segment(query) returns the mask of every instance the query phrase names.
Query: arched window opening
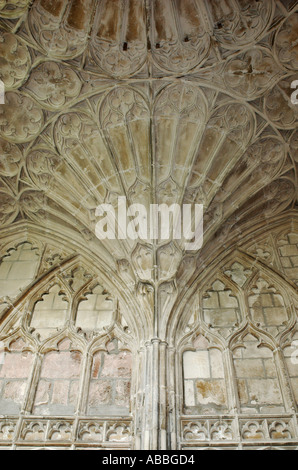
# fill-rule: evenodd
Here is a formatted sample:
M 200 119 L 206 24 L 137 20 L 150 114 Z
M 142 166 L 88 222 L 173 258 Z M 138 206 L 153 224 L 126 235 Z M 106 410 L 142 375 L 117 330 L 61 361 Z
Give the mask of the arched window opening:
M 203 312 L 203 318 L 206 324 L 211 327 L 220 332 L 221 335 L 225 337 L 229 336 L 231 332 L 241 321 L 241 315 L 239 301 L 237 297 L 232 292 L 221 280 L 217 279 L 212 285 L 212 287 L 204 294 L 202 302 Z
M 184 398 L 184 410 L 186 414 L 194 414 L 203 415 L 207 413 L 214 414 L 224 413 L 227 409 L 227 393 L 226 389 L 224 369 L 221 350 L 211 348 L 211 345 L 205 337 L 201 336 L 195 340 L 195 351 L 185 351 L 183 355 Z
M 24 340 L 20 338 L 11 343 L 3 359 L 3 364 L 0 363 L 0 415 L 17 416 L 19 415 L 23 407 L 29 380 L 33 364 L 34 357 L 33 353 L 27 350 Z
M 237 382 L 239 400 L 242 413 L 246 413 L 255 414 L 253 413 L 268 414 L 281 413 L 285 411 L 280 386 L 277 375 L 277 372 L 272 351 L 267 347 L 260 347 L 260 341 L 254 336 L 248 333 L 243 339 L 238 347 L 234 351 L 233 356 Z
M 67 320 L 69 304 L 64 294 L 59 285 L 54 285 L 49 291 L 49 293 L 43 295 L 41 300 L 36 303 L 31 319 L 30 326 L 32 328 L 39 334 L 41 339 L 43 340 L 51 336 L 64 327 Z
M 93 357 L 91 376 L 88 400 L 88 415 L 116 415 L 127 416 L 130 412 L 130 401 L 132 373 L 132 354 L 128 350 L 118 350 L 118 341 L 115 339 L 113 349 L 108 351 L 100 350 L 95 353 Z
M 37 388 L 34 404 L 33 412 L 35 415 L 56 416 L 71 416 L 75 414 L 77 407 L 79 396 L 79 385 L 81 372 L 82 354 L 78 351 L 73 346 L 70 340 L 66 338 L 59 343 L 58 350 L 48 352 L 44 355 L 41 370 L 39 382 Z
M 298 286 L 298 234 L 293 232 L 292 233 L 288 233 L 278 239 L 277 243 L 278 251 L 279 256 L 281 264 L 287 278 L 293 281 Z
M 260 326 L 272 335 L 275 336 L 280 332 L 285 329 L 285 325 L 287 324 L 289 319 L 284 298 L 271 283 L 262 277 L 259 277 L 253 286 L 250 294 L 248 297 L 248 301 L 251 317 L 254 323 L 258 326 Z
M 9 297 L 13 298 L 20 294 L 26 286 L 28 286 L 35 278 L 40 259 L 37 249 L 32 246 L 32 244 L 26 242 L 21 244 L 16 248 L 9 250 L 6 255 L 4 255 L 0 261 L 0 297 Z
M 298 406 L 298 331 L 293 336 L 291 340 L 291 345 L 286 347 L 284 350 L 284 356 L 290 381 L 297 406 Z
M 92 291 L 92 293 L 86 295 L 86 299 L 80 302 L 78 309 L 76 321 L 76 327 L 80 328 L 84 331 L 97 331 L 112 324 L 114 314 L 116 307 L 115 299 L 110 296 L 99 284 Z

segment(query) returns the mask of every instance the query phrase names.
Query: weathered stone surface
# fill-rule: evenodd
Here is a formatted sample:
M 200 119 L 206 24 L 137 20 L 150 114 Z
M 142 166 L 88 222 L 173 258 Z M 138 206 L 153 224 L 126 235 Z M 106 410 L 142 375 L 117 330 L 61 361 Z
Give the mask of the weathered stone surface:
M 5 87 L 5 103 L 0 105 L 0 447 L 67 448 L 143 449 L 258 448 L 297 447 L 297 383 L 298 235 L 297 215 L 298 109 L 293 100 L 297 75 L 297 1 L 249 0 L 32 0 L 0 0 L 0 77 Z M 114 240 L 97 240 L 97 206 L 110 203 L 118 212 L 118 196 L 126 197 L 127 205 L 142 203 L 148 212 L 152 203 L 204 205 L 204 240 L 200 251 L 187 250 L 185 237 L 174 239 L 172 219 L 169 240 L 153 239 L 149 236 L 131 240 L 121 236 Z

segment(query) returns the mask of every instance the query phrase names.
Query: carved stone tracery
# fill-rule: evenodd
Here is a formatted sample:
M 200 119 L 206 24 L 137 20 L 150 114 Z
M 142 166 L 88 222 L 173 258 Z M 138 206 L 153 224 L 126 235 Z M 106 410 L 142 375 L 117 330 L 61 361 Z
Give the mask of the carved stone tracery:
M 297 400 L 298 374 L 292 362 L 292 343 L 296 340 L 298 243 L 297 238 L 297 109 L 291 102 L 291 83 L 297 79 L 297 2 L 241 0 L 112 0 L 34 0 L 0 0 L 0 77 L 6 88 L 5 105 L 0 105 L 0 289 L 1 337 L 15 367 L 23 354 L 24 370 L 30 371 L 31 383 L 26 390 L 25 377 L 2 377 L 1 399 L 10 398 L 10 413 L 0 421 L 0 446 L 69 447 L 180 449 L 209 446 L 260 447 L 297 446 Z M 126 196 L 129 203 L 203 203 L 205 232 L 203 249 L 198 253 L 185 253 L 185 240 L 146 240 L 101 242 L 95 238 L 96 208 L 102 202 L 116 204 L 119 196 Z M 50 361 L 65 358 L 74 377 L 60 377 L 51 375 Z M 39 233 L 29 249 L 19 242 L 35 232 Z M 270 405 L 257 384 L 273 391 Z M 95 415 L 102 408 L 109 407 L 110 418 Z M 245 361 L 256 361 L 254 373 L 249 366 L 242 374 Z M 187 362 L 187 356 L 198 362 L 194 372 Z M 130 373 L 126 368 L 133 354 Z

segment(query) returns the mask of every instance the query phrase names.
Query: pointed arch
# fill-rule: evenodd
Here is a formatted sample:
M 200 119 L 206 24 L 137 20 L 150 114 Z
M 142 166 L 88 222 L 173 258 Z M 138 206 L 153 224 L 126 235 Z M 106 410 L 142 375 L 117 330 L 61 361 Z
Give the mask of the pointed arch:
M 281 339 L 281 346 L 289 380 L 293 396 L 297 407 L 298 407 L 298 329 L 297 325 L 290 331 L 283 335 Z
M 178 366 L 181 383 L 179 380 L 179 392 L 183 398 L 183 408 L 179 411 L 183 414 L 201 415 L 208 414 L 218 414 L 228 412 L 228 394 L 225 377 L 225 369 L 223 353 L 224 349 L 224 345 L 222 340 L 213 334 L 203 325 L 184 337 L 179 347 L 179 356 L 181 359 Z
M 74 316 L 75 314 L 74 321 L 75 326 L 87 332 L 96 331 L 96 332 L 104 328 L 108 328 L 112 326 L 116 319 L 117 302 L 115 297 L 110 294 L 99 282 L 94 281 L 87 290 L 86 288 L 78 293 L 74 300 L 73 306 Z
M 30 380 L 34 365 L 34 348 L 20 329 L 12 336 L 3 340 L 3 345 L 6 344 L 3 361 L 0 361 L 0 415 L 18 416 L 24 410 L 26 399 L 30 385 Z
M 80 379 L 82 371 L 82 352 L 78 350 L 75 344 L 73 345 L 69 335 L 56 341 L 56 348 L 42 349 L 44 351 L 37 385 L 33 403 L 32 413 L 36 415 L 48 416 L 51 415 L 73 416 L 77 410 L 80 393 Z
M 287 283 L 280 277 L 264 266 L 260 266 L 258 270 L 250 281 L 246 287 L 246 292 L 247 306 L 251 320 L 259 327 L 260 327 L 274 336 L 278 336 L 284 331 L 289 328 L 296 317 L 293 299 L 289 295 L 289 289 Z
M 3 297 L 15 298 L 34 281 L 37 275 L 40 262 L 40 247 L 27 241 L 17 243 L 11 242 L 1 247 L 0 270 L 0 298 Z
M 273 338 L 259 329 L 255 328 L 253 324 L 249 323 L 244 329 L 236 334 L 230 341 L 230 348 L 232 352 L 232 356 L 240 409 L 240 412 L 246 414 L 272 414 L 285 412 L 285 407 L 284 398 L 280 381 L 279 365 L 276 361 L 275 353 L 277 346 Z
M 89 351 L 89 356 L 91 360 L 89 364 L 90 375 L 86 407 L 87 415 L 115 415 L 128 416 L 131 410 L 132 377 L 133 363 L 133 355 L 127 344 L 114 334 L 110 335 L 94 341 Z

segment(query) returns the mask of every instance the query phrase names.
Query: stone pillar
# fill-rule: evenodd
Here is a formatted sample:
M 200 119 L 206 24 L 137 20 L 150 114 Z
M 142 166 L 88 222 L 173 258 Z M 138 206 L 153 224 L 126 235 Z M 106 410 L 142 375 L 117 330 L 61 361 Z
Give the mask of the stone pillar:
M 139 387 L 137 403 L 137 407 L 136 426 L 137 430 L 136 449 L 153 450 L 166 450 L 168 447 L 168 425 L 167 421 L 168 407 L 167 375 L 168 347 L 166 343 L 158 338 L 153 338 L 146 343 L 144 350 L 139 353 L 140 366 Z

